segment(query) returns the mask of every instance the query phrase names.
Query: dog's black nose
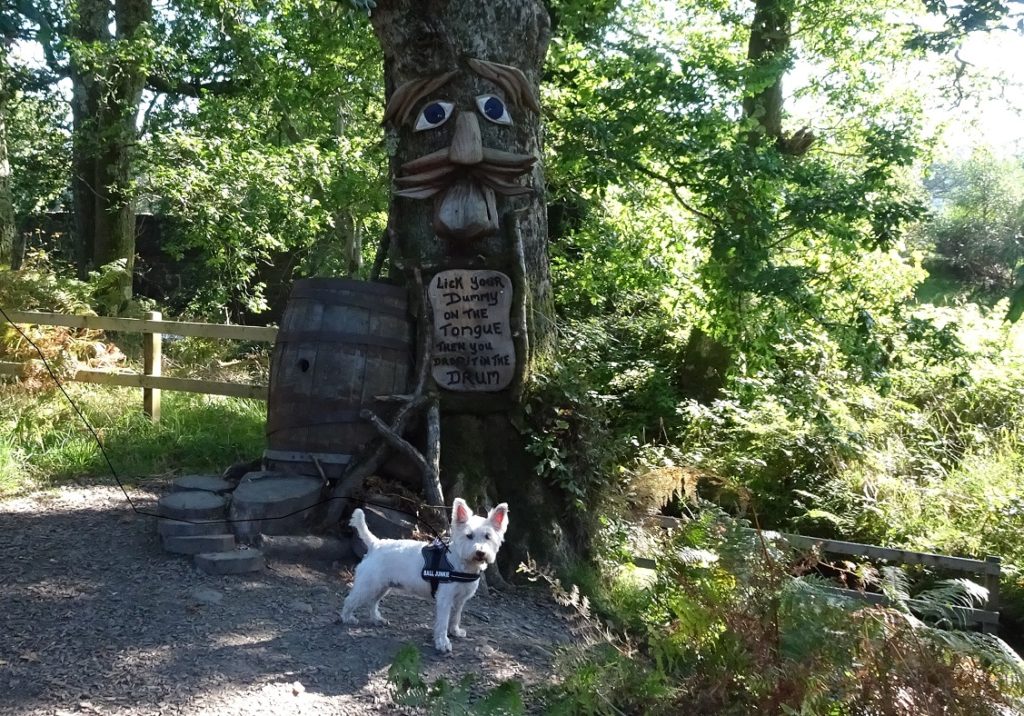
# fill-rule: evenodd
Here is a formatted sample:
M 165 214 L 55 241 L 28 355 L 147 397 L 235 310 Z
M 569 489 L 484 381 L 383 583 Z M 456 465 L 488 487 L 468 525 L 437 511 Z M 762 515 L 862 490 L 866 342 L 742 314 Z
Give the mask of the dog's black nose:
M 478 561 L 484 561 L 486 560 L 486 556 L 485 552 L 481 551 L 476 551 L 475 554 L 475 559 Z

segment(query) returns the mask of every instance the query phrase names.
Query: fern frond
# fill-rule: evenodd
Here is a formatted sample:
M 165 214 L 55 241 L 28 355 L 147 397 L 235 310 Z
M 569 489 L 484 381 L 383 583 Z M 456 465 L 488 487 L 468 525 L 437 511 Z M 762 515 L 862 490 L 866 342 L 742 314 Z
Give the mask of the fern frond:
M 934 619 L 941 625 L 953 626 L 966 629 L 967 623 L 965 609 L 971 609 L 985 604 L 988 598 L 988 590 L 970 580 L 959 578 L 943 580 L 916 595 L 910 604 L 914 611 L 927 619 Z
M 910 591 L 911 587 L 909 579 L 900 567 L 886 566 L 880 569 L 879 586 L 883 593 L 890 601 L 894 607 L 903 611 L 909 611 Z

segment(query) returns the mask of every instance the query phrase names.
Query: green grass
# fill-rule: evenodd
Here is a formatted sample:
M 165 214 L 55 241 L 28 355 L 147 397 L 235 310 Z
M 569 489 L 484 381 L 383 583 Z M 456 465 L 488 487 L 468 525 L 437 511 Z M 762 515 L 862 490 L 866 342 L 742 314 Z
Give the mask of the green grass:
M 153 425 L 143 413 L 141 395 L 139 390 L 67 384 L 66 388 L 99 436 L 120 479 L 130 482 L 147 476 L 194 471 L 219 472 L 235 461 L 255 458 L 262 452 L 265 406 L 263 402 L 184 393 L 163 392 L 162 421 Z M 111 479 L 110 471 L 92 435 L 59 391 L 28 392 L 15 385 L 0 386 L 0 497 L 84 478 Z

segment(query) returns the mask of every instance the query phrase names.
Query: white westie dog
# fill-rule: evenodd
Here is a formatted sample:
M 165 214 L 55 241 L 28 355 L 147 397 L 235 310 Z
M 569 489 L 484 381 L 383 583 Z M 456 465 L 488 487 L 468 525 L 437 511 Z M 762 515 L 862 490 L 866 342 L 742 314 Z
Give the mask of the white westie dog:
M 342 608 L 341 616 L 344 623 L 357 623 L 356 610 L 368 606 L 372 623 L 385 623 L 378 609 L 381 601 L 392 588 L 426 598 L 435 596 L 436 606 L 434 629 L 434 642 L 436 650 L 443 653 L 452 651 L 449 635 L 462 638 L 467 635 L 460 625 L 464 604 L 477 592 L 480 574 L 494 561 L 504 538 L 508 522 L 508 508 L 506 502 L 496 506 L 484 517 L 475 515 L 463 499 L 457 497 L 453 502 L 451 522 L 451 539 L 446 551 L 419 541 L 379 539 L 368 530 L 363 511 L 356 508 L 349 522 L 367 547 L 367 553 L 355 570 L 354 582 Z

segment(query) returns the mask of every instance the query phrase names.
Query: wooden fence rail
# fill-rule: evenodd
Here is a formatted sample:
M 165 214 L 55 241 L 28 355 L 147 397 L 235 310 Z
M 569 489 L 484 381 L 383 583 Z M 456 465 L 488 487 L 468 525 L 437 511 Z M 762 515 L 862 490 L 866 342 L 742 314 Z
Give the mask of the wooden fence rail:
M 160 417 L 160 390 L 167 390 L 267 400 L 267 385 L 202 380 L 162 376 L 162 339 L 165 334 L 171 335 L 274 343 L 278 328 L 271 327 L 213 324 L 193 322 L 163 321 L 160 312 L 150 312 L 145 319 L 71 315 L 3 309 L 12 321 L 20 324 L 57 326 L 117 332 L 140 333 L 144 335 L 143 352 L 144 365 L 142 373 L 79 368 L 70 381 L 141 388 L 143 392 L 143 408 L 155 423 Z M 0 361 L 0 375 L 24 376 L 26 366 L 22 363 Z
M 980 576 L 988 593 L 988 598 L 981 609 L 952 606 L 951 610 L 964 624 L 978 624 L 985 633 L 995 632 L 998 628 L 999 618 L 999 589 L 1001 570 L 1001 559 L 997 556 L 989 556 L 984 560 L 950 556 L 836 540 L 818 538 L 792 534 L 764 531 L 765 538 L 771 541 L 782 542 L 798 549 L 818 549 L 823 553 L 859 557 L 905 565 L 924 565 L 946 570 Z M 889 600 L 882 594 L 830 586 L 829 591 L 837 596 L 880 604 L 887 604 Z M 653 519 L 659 528 L 672 529 L 682 526 L 685 521 L 677 518 L 659 515 Z M 636 566 L 651 569 L 656 569 L 657 560 L 647 557 L 634 557 L 632 561 Z M 908 605 L 913 609 L 917 604 L 912 598 Z

